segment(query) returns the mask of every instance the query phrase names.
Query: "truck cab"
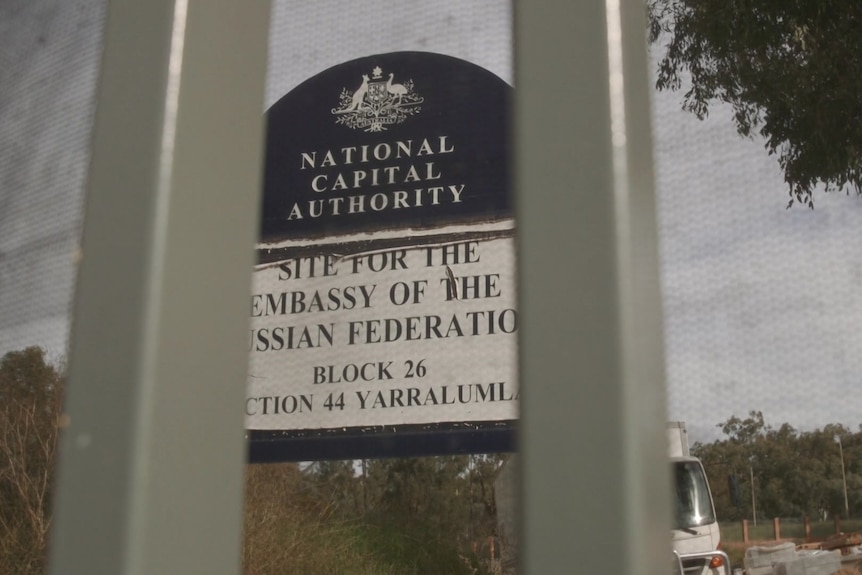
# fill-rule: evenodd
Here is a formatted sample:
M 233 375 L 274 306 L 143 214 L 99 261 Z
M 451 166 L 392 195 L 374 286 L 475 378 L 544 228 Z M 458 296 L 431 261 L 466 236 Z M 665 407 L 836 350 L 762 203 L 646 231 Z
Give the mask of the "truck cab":
M 673 522 L 671 532 L 671 540 L 674 558 L 675 571 L 683 575 L 726 575 L 731 571 L 726 553 L 719 550 L 720 534 L 710 489 L 704 469 L 699 459 L 690 456 L 686 431 L 684 422 L 670 422 L 668 426 L 670 451 L 671 473 L 673 484 Z
M 726 555 L 718 550 L 720 539 L 719 527 L 715 514 L 710 489 L 701 462 L 695 457 L 672 458 L 673 502 L 674 506 L 671 538 L 673 550 L 679 561 L 683 575 L 726 575 L 729 571 Z

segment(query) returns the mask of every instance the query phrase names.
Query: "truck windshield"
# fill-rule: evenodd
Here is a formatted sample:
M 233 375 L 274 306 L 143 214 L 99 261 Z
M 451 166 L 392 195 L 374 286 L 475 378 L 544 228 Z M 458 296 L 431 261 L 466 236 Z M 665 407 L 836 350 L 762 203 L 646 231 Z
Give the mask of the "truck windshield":
M 715 521 L 712 502 L 705 475 L 700 463 L 695 461 L 687 462 L 674 462 L 673 471 L 675 498 L 675 507 L 674 528 L 682 529 L 709 524 Z

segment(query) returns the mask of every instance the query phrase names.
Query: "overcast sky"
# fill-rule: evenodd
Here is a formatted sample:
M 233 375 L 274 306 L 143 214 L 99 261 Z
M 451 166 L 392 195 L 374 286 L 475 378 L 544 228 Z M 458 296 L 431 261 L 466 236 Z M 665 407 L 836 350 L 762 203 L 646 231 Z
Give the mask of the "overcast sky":
M 788 423 L 806 431 L 835 421 L 856 429 L 862 419 L 856 398 L 862 378 L 862 205 L 856 197 L 817 195 L 815 210 L 799 207 L 786 210 L 787 191 L 775 159 L 767 155 L 761 142 L 740 139 L 732 127 L 728 109 L 713 107 L 705 123 L 679 110 L 679 94 L 654 95 L 654 130 L 666 339 L 669 418 L 687 421 L 693 440 L 713 440 L 717 422 L 760 409 L 770 424 Z M 73 280 L 73 263 L 86 165 L 92 90 L 98 58 L 101 3 L 90 0 L 11 0 L 0 5 L 0 81 L 0 257 L 0 353 L 34 342 L 48 346 L 56 358 L 64 353 Z M 266 106 L 271 104 L 300 82 L 333 65 L 365 55 L 402 50 L 421 50 L 447 54 L 477 63 L 511 83 L 511 11 L 508 3 L 494 0 L 453 0 L 433 3 L 398 2 L 297 2 L 290 13 L 283 2 L 275 2 Z
M 762 140 L 741 139 L 735 132 L 728 107 L 714 108 L 704 123 L 679 110 L 679 94 L 656 94 L 654 124 L 669 392 L 669 416 L 687 421 L 700 434 L 732 414 L 743 416 L 750 410 L 760 410 L 774 426 L 786 422 L 805 431 L 831 423 L 842 423 L 855 429 L 862 420 L 856 397 L 862 383 L 862 236 L 862 202 L 855 196 L 818 194 L 814 211 L 799 205 L 787 210 L 788 193 L 776 160 L 765 152 Z

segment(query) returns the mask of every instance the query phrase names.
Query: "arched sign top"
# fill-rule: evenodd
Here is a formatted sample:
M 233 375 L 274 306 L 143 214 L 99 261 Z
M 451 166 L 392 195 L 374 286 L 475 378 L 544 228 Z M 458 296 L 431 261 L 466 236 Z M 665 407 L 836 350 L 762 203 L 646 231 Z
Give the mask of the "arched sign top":
M 421 52 L 398 52 L 364 57 L 330 68 L 306 81 L 280 99 L 267 112 L 267 136 L 261 230 L 261 242 L 266 243 L 393 230 L 402 231 L 498 221 L 513 217 L 509 155 L 512 88 L 497 76 L 470 62 L 447 56 Z

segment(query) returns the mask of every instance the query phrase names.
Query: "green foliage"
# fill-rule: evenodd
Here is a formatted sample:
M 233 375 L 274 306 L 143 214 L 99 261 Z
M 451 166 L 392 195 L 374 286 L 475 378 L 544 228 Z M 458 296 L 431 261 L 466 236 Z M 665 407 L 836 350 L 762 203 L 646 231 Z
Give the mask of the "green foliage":
M 246 478 L 243 553 L 243 567 L 245 575 L 304 575 L 310 573 L 342 573 L 350 575 L 397 575 L 397 571 L 373 554 L 367 552 L 365 543 L 356 528 L 356 522 L 337 517 L 328 498 L 315 493 L 307 478 L 295 463 L 248 465 Z
M 818 183 L 824 183 L 827 191 L 851 186 L 862 194 L 862 53 L 862 3 L 852 0 L 648 0 L 650 42 L 662 44 L 664 51 L 658 67 L 657 88 L 684 91 L 683 108 L 704 119 L 712 102 L 726 102 L 733 107 L 736 130 L 745 137 L 758 132 L 765 138 L 768 152 L 777 155 L 790 190 L 790 205 L 795 201 L 814 207 L 812 192 Z
M 812 520 L 830 518 L 835 514 L 844 515 L 844 494 L 840 453 L 834 437 L 839 436 L 842 442 L 851 516 L 862 514 L 862 432 L 854 433 L 840 425 L 831 424 L 810 432 L 799 432 L 786 423 L 776 429 L 766 423 L 761 412 L 751 411 L 746 419 L 733 416 L 718 426 L 727 437 L 707 445 L 697 443 L 692 448 L 692 454 L 702 459 L 709 477 L 719 520 L 752 519 L 752 478 L 757 516 L 761 518 L 809 516 Z M 739 494 L 738 502 L 734 502 L 731 477 L 735 478 Z
M 472 575 L 473 571 L 470 567 L 476 564 L 469 552 L 465 552 L 457 547 L 455 540 L 446 537 L 431 525 L 423 525 L 420 521 L 408 528 L 401 527 L 385 518 L 381 518 L 357 524 L 353 533 L 362 540 L 362 546 L 367 553 L 386 565 L 394 567 L 397 573 L 436 573 L 458 575 Z
M 289 575 L 304 573 L 407 574 L 442 573 L 457 575 L 481 575 L 486 572 L 487 542 L 496 530 L 493 483 L 502 460 L 501 455 L 485 455 L 382 459 L 358 461 L 318 461 L 301 470 L 294 464 L 250 465 L 247 472 L 244 568 L 246 575 L 268 574 Z

